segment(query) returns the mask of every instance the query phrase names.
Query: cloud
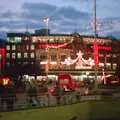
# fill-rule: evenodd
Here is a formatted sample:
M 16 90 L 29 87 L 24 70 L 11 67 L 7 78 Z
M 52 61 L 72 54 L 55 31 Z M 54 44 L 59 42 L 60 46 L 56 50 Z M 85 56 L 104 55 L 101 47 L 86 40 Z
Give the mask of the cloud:
M 73 20 L 75 20 L 80 19 L 78 20 L 83 19 L 89 19 L 89 14 L 88 13 L 79 11 L 74 8 L 70 6 L 66 6 L 68 7 L 63 7 L 59 10 L 58 15 L 65 16 L 63 17 Z
M 19 31 L 26 30 L 26 26 L 28 26 L 29 30 L 32 30 L 39 29 L 47 26 L 42 22 L 43 17 L 49 16 L 48 17 L 50 18 L 49 25 L 50 28 L 52 32 L 56 31 L 57 33 L 61 32 L 65 32 L 70 33 L 76 31 L 82 33 L 93 33 L 93 28 L 91 24 L 92 18 L 93 17 L 90 11 L 88 11 L 89 8 L 85 6 L 92 4 L 91 2 L 88 2 L 92 0 L 65 0 L 66 4 L 64 6 L 63 4 L 59 6 L 57 3 L 53 5 L 52 1 L 51 3 L 47 3 L 43 2 L 45 3 L 38 2 L 40 3 L 30 2 L 32 3 L 27 2 L 23 3 L 20 9 L 20 11 L 16 11 L 8 10 L 10 9 L 3 11 L 3 9 L 0 13 L 0 18 L 1 16 L 0 22 L 0 26 L 1 30 L 0 31 L 9 31 L 10 29 Z M 98 6 L 97 11 L 97 16 L 99 19 L 99 24 L 100 22 L 99 29 L 99 34 L 108 34 L 115 31 L 119 32 L 120 30 L 120 17 L 108 17 L 113 15 L 108 15 L 110 14 L 103 15 L 103 11 L 101 16 L 101 12 L 103 10 L 108 9 L 107 2 L 103 2 L 103 0 L 101 0 L 100 5 L 98 0 L 97 2 Z M 117 2 L 113 4 L 115 6 L 117 6 Z M 108 4 L 112 4 L 112 3 L 113 2 L 108 3 Z M 111 6 L 109 7 L 113 8 L 115 8 Z M 101 17 L 102 15 L 106 17 Z M 103 7 L 106 6 L 106 8 Z M 100 9 L 101 10 L 100 12 L 99 9 Z M 106 12 L 109 13 L 109 11 Z M 104 8 L 102 9 L 99 8 Z M 112 1 L 114 0 L 110 0 Z M 79 9 L 78 7 L 79 5 Z
M 46 3 L 24 3 L 22 7 L 23 11 L 23 13 L 21 15 L 28 18 L 35 19 L 41 19 L 46 16 L 48 16 L 56 10 L 56 6 L 51 5 Z

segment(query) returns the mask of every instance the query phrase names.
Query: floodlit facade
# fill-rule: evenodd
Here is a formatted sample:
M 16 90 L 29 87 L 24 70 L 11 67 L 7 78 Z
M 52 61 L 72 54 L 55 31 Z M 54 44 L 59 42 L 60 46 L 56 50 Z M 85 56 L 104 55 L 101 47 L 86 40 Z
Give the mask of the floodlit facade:
M 79 80 L 83 80 L 87 78 L 92 79 L 96 78 L 95 77 L 95 64 L 97 64 L 97 74 L 99 79 L 102 75 L 104 70 L 106 75 L 110 75 L 115 73 L 117 65 L 117 62 L 120 55 L 120 47 L 119 49 L 120 41 L 118 40 L 113 40 L 109 38 L 103 38 L 99 37 L 95 38 L 92 36 L 71 35 L 61 34 L 50 34 L 47 36 L 41 36 L 37 34 L 28 35 L 22 34 L 11 34 L 9 33 L 7 38 L 8 42 L 5 45 L 5 59 L 4 68 L 3 72 L 6 74 L 10 73 L 10 71 L 17 74 L 24 75 L 34 76 L 41 79 L 42 77 L 46 75 L 52 79 L 55 79 L 59 73 L 64 72 L 68 73 L 72 75 L 74 79 Z M 95 40 L 97 44 L 95 46 Z

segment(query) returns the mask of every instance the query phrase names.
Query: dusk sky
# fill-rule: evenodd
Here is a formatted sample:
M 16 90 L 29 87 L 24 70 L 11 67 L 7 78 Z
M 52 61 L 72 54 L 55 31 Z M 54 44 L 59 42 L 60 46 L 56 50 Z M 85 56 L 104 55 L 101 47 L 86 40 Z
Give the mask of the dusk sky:
M 93 34 L 93 0 L 2 0 L 0 3 L 0 32 L 22 32 L 26 31 L 26 27 L 28 27 L 28 31 L 32 32 L 36 29 L 40 29 L 46 27 L 42 20 L 45 16 L 49 17 L 49 27 L 52 33 L 69 33 L 78 32 L 81 34 L 90 35 L 88 34 Z M 117 37 L 119 36 L 120 30 L 120 0 L 96 0 L 97 2 L 97 14 L 98 34 L 101 35 L 113 35 Z

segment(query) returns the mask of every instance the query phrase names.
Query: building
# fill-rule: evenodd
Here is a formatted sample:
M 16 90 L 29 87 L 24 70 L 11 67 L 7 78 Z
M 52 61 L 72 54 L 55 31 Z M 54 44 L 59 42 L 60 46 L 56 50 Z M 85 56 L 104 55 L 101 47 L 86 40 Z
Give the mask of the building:
M 6 43 L 6 55 L 5 70 L 4 70 L 6 74 L 9 74 L 14 75 L 12 74 L 22 75 L 27 74 L 32 75 L 30 74 L 35 74 L 35 69 L 36 65 L 35 67 L 36 63 L 35 61 L 36 59 L 36 50 L 35 52 L 36 48 L 34 47 L 36 47 L 35 43 L 30 43 L 22 42 L 20 43 Z
M 79 80 L 83 80 L 87 78 L 92 79 L 92 81 L 95 77 L 95 62 L 97 65 L 97 74 L 99 79 L 103 75 L 103 71 L 104 69 L 106 75 L 110 75 L 115 73 L 117 65 L 117 62 L 120 55 L 120 47 L 119 49 L 120 41 L 118 40 L 113 40 L 109 38 L 100 37 L 94 38 L 94 36 L 82 36 L 78 34 L 77 35 L 55 34 L 51 34 L 48 36 L 41 36 L 38 34 L 33 34 L 29 35 L 23 34 L 12 34 L 11 36 L 9 32 L 7 39 L 9 41 L 6 43 L 5 50 L 6 50 L 5 65 L 4 70 L 6 74 L 15 73 L 17 74 L 33 76 L 34 75 L 39 79 L 46 75 L 52 79 L 55 79 L 60 72 L 66 72 L 72 75 L 74 79 Z M 16 36 L 19 36 L 20 42 L 16 41 Z M 97 45 L 94 45 L 95 41 L 97 41 Z

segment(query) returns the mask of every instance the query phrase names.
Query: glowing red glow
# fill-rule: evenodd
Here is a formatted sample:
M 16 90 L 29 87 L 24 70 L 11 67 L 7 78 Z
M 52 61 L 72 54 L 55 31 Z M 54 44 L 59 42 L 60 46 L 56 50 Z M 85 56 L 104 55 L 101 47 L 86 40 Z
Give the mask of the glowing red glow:
M 5 48 L 0 48 L 0 69 L 2 70 L 4 68 L 5 60 Z
M 41 43 L 38 45 L 38 49 L 42 49 L 51 48 L 67 48 L 66 45 L 67 47 L 68 43 L 60 44 L 56 44 L 58 43 L 54 44 L 50 43 L 51 44 Z
M 94 43 L 93 47 L 94 55 L 94 61 L 95 65 L 98 65 L 99 61 L 98 60 L 98 47 L 97 43 Z

